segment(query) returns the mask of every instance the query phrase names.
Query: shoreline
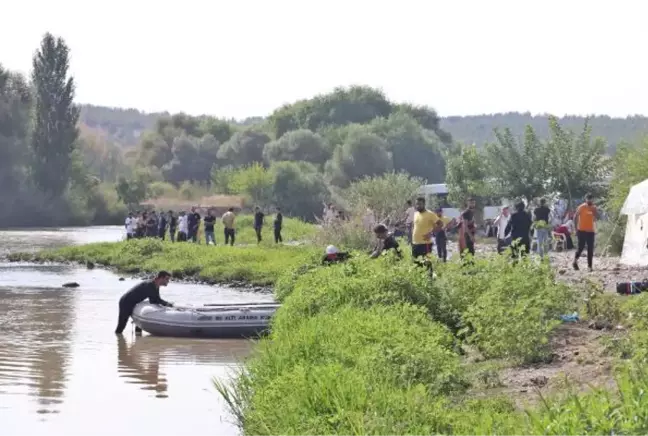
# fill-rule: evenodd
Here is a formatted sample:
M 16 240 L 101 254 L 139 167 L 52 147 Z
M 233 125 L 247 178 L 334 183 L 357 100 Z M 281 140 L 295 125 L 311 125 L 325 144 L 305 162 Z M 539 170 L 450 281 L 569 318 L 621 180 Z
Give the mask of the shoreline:
M 8 255 L 0 257 L 0 261 L 6 262 L 8 264 L 16 264 L 21 263 L 29 265 L 51 265 L 74 266 L 87 269 L 87 270 L 100 269 L 113 273 L 120 278 L 127 277 L 144 280 L 154 275 L 157 271 L 146 271 L 132 272 L 121 270 L 115 266 L 96 263 L 94 267 L 89 267 L 81 261 L 53 261 L 34 259 L 29 260 L 21 259 L 13 259 Z M 243 281 L 227 281 L 207 280 L 201 279 L 197 276 L 180 277 L 172 274 L 173 281 L 177 283 L 220 287 L 224 288 L 245 290 L 254 293 L 260 293 L 267 294 L 274 293 L 274 286 L 261 286 L 251 283 Z

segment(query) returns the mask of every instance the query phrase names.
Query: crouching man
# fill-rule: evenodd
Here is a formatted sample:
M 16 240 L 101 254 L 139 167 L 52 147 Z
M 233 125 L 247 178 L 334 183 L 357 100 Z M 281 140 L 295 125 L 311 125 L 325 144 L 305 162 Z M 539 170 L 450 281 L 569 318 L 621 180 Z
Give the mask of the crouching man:
M 122 296 L 119 301 L 119 307 L 118 324 L 115 333 L 121 335 L 131 315 L 135 306 L 146 299 L 152 304 L 157 304 L 170 307 L 172 304 L 162 299 L 159 292 L 160 286 L 167 286 L 171 276 L 171 274 L 165 271 L 160 271 L 157 275 L 154 280 L 142 282 L 135 286 Z

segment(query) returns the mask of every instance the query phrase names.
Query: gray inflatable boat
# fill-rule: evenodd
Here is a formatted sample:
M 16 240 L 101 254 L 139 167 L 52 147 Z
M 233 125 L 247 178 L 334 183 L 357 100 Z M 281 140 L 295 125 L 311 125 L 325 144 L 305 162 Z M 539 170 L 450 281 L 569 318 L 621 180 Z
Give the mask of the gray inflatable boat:
M 211 305 L 200 307 L 168 307 L 142 302 L 135 307 L 132 314 L 133 322 L 144 331 L 156 336 L 181 337 L 226 338 L 255 337 L 268 332 L 270 320 L 280 305 L 275 303 L 252 303 Z

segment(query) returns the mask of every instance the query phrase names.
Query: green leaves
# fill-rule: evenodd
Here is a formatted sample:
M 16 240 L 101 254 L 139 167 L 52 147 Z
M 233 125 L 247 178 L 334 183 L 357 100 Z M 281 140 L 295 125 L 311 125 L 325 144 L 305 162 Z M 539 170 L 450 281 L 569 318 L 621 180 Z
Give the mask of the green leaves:
M 34 55 L 32 77 L 35 93 L 35 124 L 31 144 L 33 154 L 32 171 L 34 181 L 41 191 L 53 198 L 60 198 L 68 186 L 71 157 L 78 136 L 77 125 L 79 114 L 78 109 L 73 103 L 75 87 L 73 79 L 67 76 L 69 61 L 69 49 L 63 40 L 48 33 L 43 37 L 39 51 Z

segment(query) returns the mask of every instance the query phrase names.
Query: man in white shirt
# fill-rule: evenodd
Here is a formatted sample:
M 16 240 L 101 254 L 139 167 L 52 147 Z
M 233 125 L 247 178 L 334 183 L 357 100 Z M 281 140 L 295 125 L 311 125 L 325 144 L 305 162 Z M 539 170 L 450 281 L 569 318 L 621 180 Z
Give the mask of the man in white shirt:
M 184 211 L 180 213 L 178 220 L 178 236 L 177 238 L 178 242 L 182 242 L 187 241 L 188 233 L 189 229 L 188 224 L 188 217 Z
M 497 227 L 497 252 L 501 254 L 508 245 L 509 245 L 507 240 L 506 229 L 510 219 L 509 208 L 505 205 L 501 210 L 500 214 L 495 220 L 493 224 Z
M 134 218 L 132 213 L 133 212 L 129 213 L 125 220 L 125 225 L 127 241 L 133 238 L 136 224 L 136 218 Z
M 411 200 L 407 200 L 406 205 L 407 203 L 407 208 L 405 214 L 405 222 L 407 234 L 408 242 L 411 246 L 412 240 L 412 233 L 414 218 L 417 210 L 413 206 Z

